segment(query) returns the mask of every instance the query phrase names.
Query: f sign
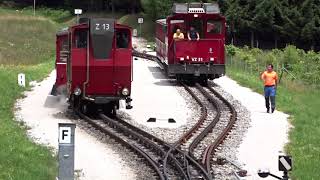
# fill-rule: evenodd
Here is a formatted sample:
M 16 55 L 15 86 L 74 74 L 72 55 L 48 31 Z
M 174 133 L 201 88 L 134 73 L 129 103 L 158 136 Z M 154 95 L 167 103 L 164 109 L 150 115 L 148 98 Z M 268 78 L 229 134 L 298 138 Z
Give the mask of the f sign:
M 71 142 L 71 127 L 60 127 L 59 132 L 59 143 L 63 143 L 70 144 Z

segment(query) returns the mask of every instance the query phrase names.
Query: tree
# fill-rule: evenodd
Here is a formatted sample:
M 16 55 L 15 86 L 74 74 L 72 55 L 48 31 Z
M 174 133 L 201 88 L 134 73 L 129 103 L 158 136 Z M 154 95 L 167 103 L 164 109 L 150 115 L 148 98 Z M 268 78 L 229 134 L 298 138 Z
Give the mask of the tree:
M 307 0 L 302 4 L 301 9 L 302 16 L 301 19 L 300 17 L 302 26 L 300 35 L 301 41 L 308 43 L 311 47 L 311 49 L 313 49 L 315 44 L 315 39 L 317 35 L 320 35 L 319 33 L 320 29 L 319 20 L 319 12 L 318 7 L 315 0 Z

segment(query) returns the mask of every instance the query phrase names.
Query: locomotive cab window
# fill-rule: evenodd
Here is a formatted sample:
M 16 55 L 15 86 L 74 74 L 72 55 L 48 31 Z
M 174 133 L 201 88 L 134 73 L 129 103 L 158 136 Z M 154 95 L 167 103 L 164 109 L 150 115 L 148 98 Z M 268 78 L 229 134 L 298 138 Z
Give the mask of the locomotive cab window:
M 207 23 L 207 33 L 214 34 L 221 34 L 222 30 L 222 22 L 218 20 L 208 20 Z
M 203 21 L 204 20 L 195 18 L 189 23 L 189 27 L 188 32 L 190 32 L 190 28 L 193 27 L 195 31 L 199 33 L 200 39 L 204 37 L 203 28 Z
M 185 24 L 184 20 L 180 19 L 175 19 L 170 21 L 171 26 L 171 30 L 172 36 L 175 32 L 176 34 L 177 29 L 180 29 L 181 33 L 184 33 L 182 34 L 186 35 Z
M 86 48 L 87 46 L 87 32 L 89 32 L 85 29 L 79 29 L 77 30 L 76 30 L 74 34 L 74 38 L 73 47 L 76 48 Z
M 116 47 L 119 48 L 129 48 L 130 34 L 128 30 L 119 30 L 121 31 L 117 31 L 116 34 Z

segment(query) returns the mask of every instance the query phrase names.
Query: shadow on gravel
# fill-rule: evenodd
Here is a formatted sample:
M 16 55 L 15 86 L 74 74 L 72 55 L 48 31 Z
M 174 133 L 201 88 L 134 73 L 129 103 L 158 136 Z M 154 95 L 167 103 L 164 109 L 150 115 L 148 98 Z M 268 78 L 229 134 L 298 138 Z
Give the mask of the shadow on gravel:
M 162 73 L 163 71 L 159 68 L 161 67 L 148 67 L 149 71 L 153 73 L 156 72 Z
M 154 83 L 155 85 L 162 86 L 177 86 L 177 83 L 175 79 L 163 79 L 165 80 L 161 80 L 159 81 Z

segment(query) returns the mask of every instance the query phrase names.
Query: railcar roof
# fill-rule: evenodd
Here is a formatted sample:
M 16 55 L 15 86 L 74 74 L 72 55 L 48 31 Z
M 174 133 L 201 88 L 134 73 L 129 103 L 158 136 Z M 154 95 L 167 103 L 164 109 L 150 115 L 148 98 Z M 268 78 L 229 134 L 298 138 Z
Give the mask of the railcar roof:
M 69 34 L 68 33 L 69 28 L 68 27 L 64 27 L 66 28 L 63 28 L 56 33 L 57 37 L 58 36 Z
M 155 22 L 165 25 L 166 25 L 166 19 L 160 19 Z

